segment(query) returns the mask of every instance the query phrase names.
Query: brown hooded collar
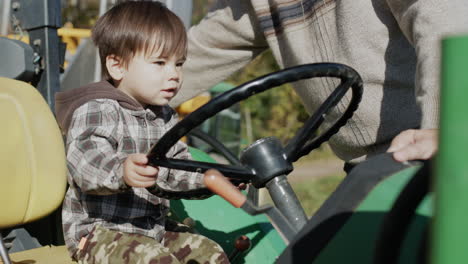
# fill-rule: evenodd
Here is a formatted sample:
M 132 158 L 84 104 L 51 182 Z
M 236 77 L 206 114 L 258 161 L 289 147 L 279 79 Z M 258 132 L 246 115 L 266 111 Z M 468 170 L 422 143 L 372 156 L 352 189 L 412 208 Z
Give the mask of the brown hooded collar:
M 56 93 L 55 100 L 55 110 L 58 123 L 64 133 L 67 131 L 70 124 L 73 113 L 77 108 L 91 100 L 98 99 L 111 99 L 115 100 L 123 107 L 132 110 L 142 110 L 144 109 L 142 105 L 121 91 L 115 88 L 112 84 L 107 81 L 102 81 L 100 82 L 94 83 L 78 88 Z

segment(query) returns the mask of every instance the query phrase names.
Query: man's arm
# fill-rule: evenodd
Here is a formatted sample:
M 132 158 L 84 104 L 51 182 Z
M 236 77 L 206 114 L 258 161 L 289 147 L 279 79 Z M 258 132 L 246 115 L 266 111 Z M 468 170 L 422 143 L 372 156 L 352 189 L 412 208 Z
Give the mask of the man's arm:
M 227 1 L 218 0 L 212 9 L 198 25 L 192 27 L 188 33 L 188 57 L 183 69 L 184 71 L 184 83 L 180 92 L 171 102 L 171 106 L 176 106 L 189 99 L 209 89 L 246 65 L 254 58 L 268 47 L 261 30 L 257 30 L 257 24 L 255 15 L 249 1 Z
M 446 0 L 430 1 L 414 0 L 410 1 L 404 0 L 386 0 L 403 33 L 415 48 L 417 59 L 417 64 L 415 80 L 415 96 L 422 113 L 421 130 L 406 130 L 399 134 L 392 142 L 389 152 L 394 152 L 394 158 L 399 161 L 405 161 L 413 159 L 427 159 L 433 156 L 437 150 L 438 138 L 439 104 L 440 76 L 440 42 L 443 37 L 450 35 L 468 32 L 468 6 L 465 0 Z

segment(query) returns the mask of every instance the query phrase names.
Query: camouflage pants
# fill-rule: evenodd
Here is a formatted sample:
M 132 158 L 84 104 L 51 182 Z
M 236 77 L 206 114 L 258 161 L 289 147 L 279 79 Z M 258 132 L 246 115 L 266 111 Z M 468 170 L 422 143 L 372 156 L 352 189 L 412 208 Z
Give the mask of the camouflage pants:
M 173 232 L 167 231 L 160 243 L 154 239 L 142 235 L 125 233 L 104 228 L 98 225 L 87 237 L 87 242 L 83 249 L 77 252 L 78 263 L 88 264 L 116 264 L 120 263 L 131 264 L 155 264 L 164 263 L 171 264 L 186 263 L 190 264 L 205 263 L 229 263 L 226 255 L 218 244 L 211 240 L 203 236 L 186 232 Z

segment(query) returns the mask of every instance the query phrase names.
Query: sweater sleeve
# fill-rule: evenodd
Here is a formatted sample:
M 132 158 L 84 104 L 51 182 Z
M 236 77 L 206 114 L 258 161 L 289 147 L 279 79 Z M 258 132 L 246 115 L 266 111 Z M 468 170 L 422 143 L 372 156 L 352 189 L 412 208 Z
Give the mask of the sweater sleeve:
M 415 83 L 415 92 L 416 98 L 422 113 L 421 129 L 438 128 L 439 114 L 440 66 L 440 45 L 441 39 L 449 35 L 464 33 L 468 32 L 468 6 L 465 0 L 387 0 L 388 5 L 399 25 L 403 33 L 414 47 L 417 55 L 417 63 Z
M 124 161 L 127 157 L 127 153 L 117 152 L 118 135 L 117 131 L 118 127 L 118 112 L 113 106 L 95 101 L 91 101 L 77 108 L 73 115 L 69 131 L 67 137 L 67 163 L 69 171 L 69 178 L 70 184 L 76 184 L 84 193 L 99 195 L 106 195 L 124 191 L 130 188 L 124 183 L 122 166 Z
M 215 4 L 212 9 L 198 25 L 192 27 L 188 33 L 188 54 L 186 63 L 184 65 L 184 83 L 180 92 L 171 102 L 171 106 L 176 106 L 185 101 L 209 89 L 213 86 L 222 81 L 246 65 L 254 58 L 269 47 L 268 46 L 262 32 L 258 27 L 255 14 L 249 1 L 238 1 L 218 0 Z

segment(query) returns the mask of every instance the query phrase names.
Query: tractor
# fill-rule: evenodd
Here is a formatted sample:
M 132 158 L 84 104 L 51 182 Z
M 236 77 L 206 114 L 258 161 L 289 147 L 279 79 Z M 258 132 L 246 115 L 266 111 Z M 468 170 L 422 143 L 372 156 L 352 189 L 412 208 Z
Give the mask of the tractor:
M 147 155 L 152 165 L 204 173 L 205 184 L 215 195 L 202 200 L 206 193 L 197 191 L 174 193 L 161 191 L 158 195 L 171 199 L 171 217 L 192 227 L 194 231 L 211 238 L 221 245 L 233 263 L 461 263 L 468 258 L 465 246 L 468 239 L 462 227 L 468 218 L 465 208 L 466 190 L 468 185 L 463 150 L 468 146 L 467 125 L 459 115 L 468 112 L 464 102 L 468 85 L 468 36 L 452 36 L 441 41 L 443 51 L 440 148 L 436 158 L 429 161 L 396 162 L 389 153 L 374 156 L 354 167 L 315 214 L 309 219 L 289 183 L 288 176 L 294 169 L 293 163 L 325 142 L 344 125 L 358 107 L 363 88 L 359 73 L 348 66 L 334 63 L 323 63 L 300 65 L 263 76 L 236 87 L 224 90 L 197 109 L 189 113 L 160 140 Z M 3 208 L 0 219 L 0 255 L 3 263 L 73 263 L 64 245 L 60 221 L 60 207 L 66 188 L 66 165 L 63 139 L 53 115 L 53 96 L 55 92 L 69 88 L 69 81 L 79 77 L 72 67 L 64 69 L 65 49 L 57 33 L 60 23 L 60 0 L 20 0 L 11 5 L 12 12 L 29 36 L 29 44 L 0 36 L 0 55 L 9 61 L 0 65 L 0 119 L 3 124 L 0 153 L 0 193 Z M 324 77 L 338 78 L 341 82 L 292 139 L 285 146 L 273 137 L 259 139 L 238 153 L 202 129 L 204 120 L 215 121 L 219 113 L 254 95 L 286 83 L 303 79 Z M 184 136 L 201 141 L 213 151 L 225 157 L 229 164 L 219 164 L 203 150 L 190 148 L 194 161 L 169 159 L 165 155 L 169 148 Z M 352 94 L 347 110 L 330 128 L 320 129 L 325 116 L 348 93 Z M 266 188 L 272 199 L 274 205 L 259 205 L 257 192 Z M 246 183 L 249 187 L 244 191 L 239 191 L 232 183 Z M 89 50 L 83 54 L 94 54 Z

